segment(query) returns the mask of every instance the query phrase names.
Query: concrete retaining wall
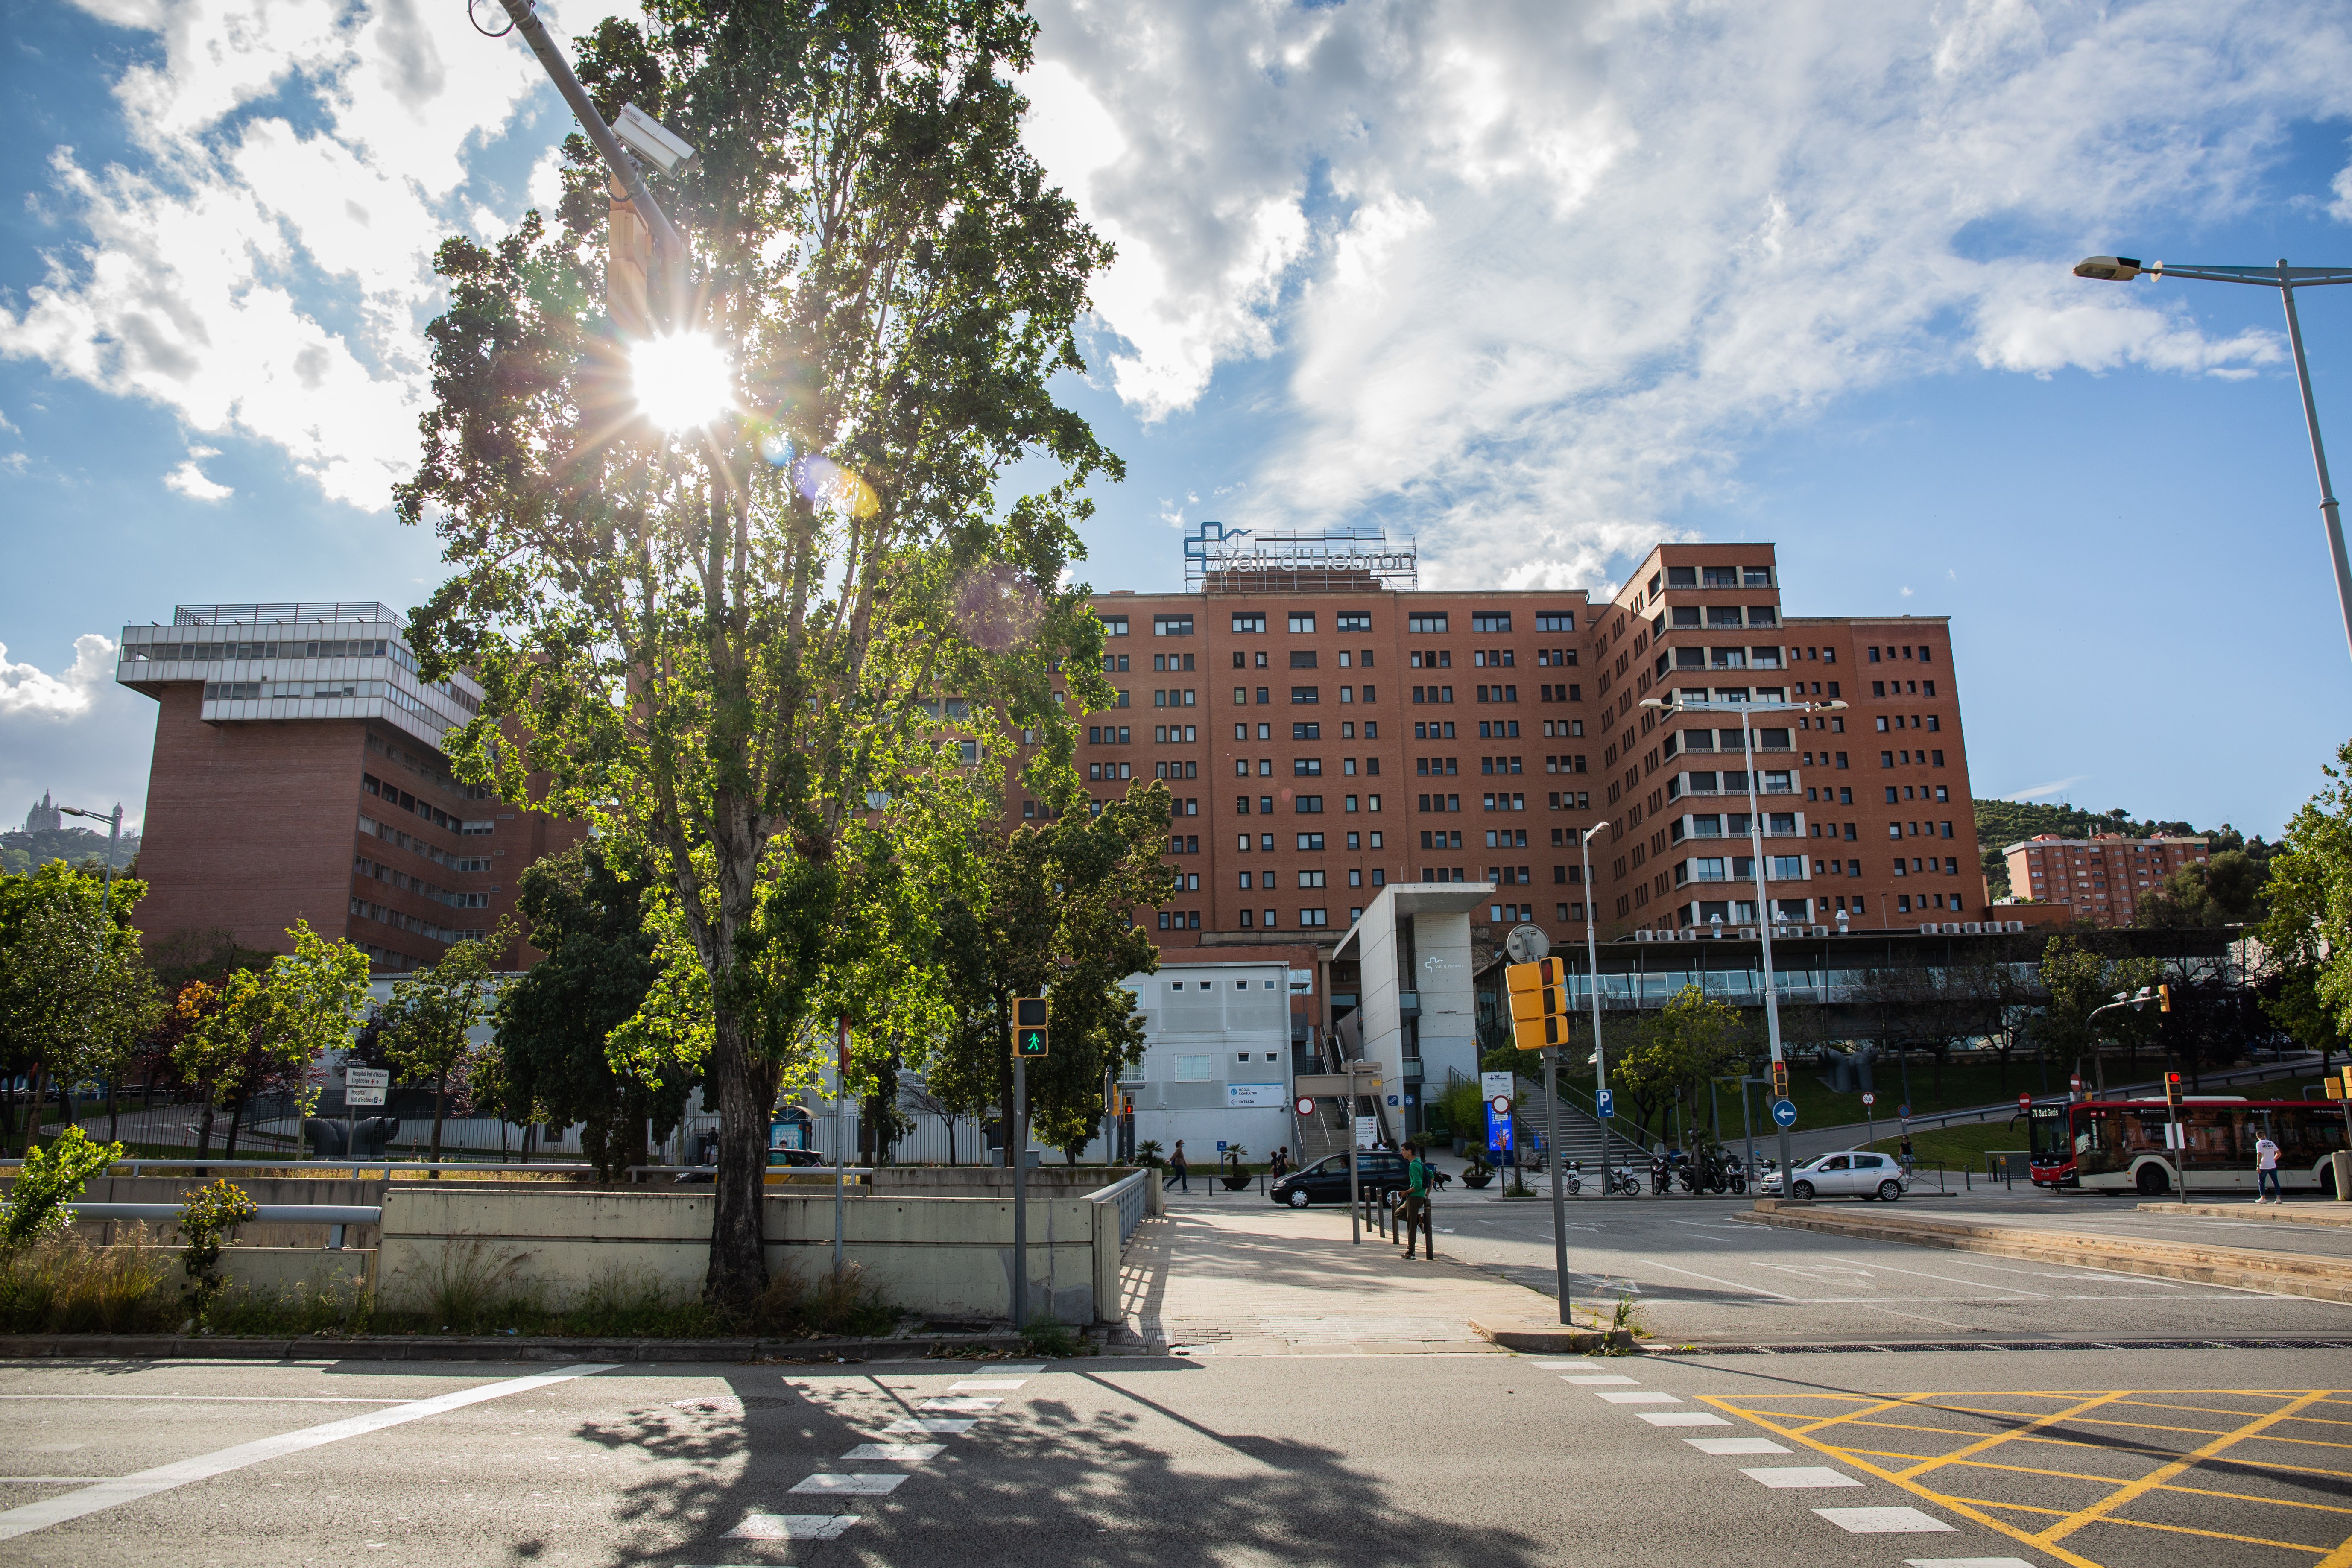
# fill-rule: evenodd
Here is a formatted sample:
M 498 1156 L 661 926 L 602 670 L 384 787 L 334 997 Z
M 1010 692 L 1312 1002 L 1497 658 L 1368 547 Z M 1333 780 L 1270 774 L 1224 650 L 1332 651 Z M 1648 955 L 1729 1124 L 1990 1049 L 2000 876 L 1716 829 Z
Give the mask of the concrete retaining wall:
M 446 1271 L 494 1269 L 556 1306 L 599 1283 L 648 1282 L 678 1298 L 699 1292 L 707 1268 L 713 1199 L 709 1191 L 572 1190 L 404 1184 L 387 1189 L 377 1279 L 381 1300 L 394 1309 L 415 1304 Z M 874 1195 L 851 1197 L 842 1206 L 845 1255 L 904 1308 L 929 1317 L 955 1320 L 1010 1318 L 1013 1276 L 1010 1198 Z M 1080 1325 L 1117 1310 L 1119 1249 L 1117 1206 L 1076 1194 L 1029 1198 L 1030 1312 Z M 814 1279 L 830 1270 L 835 1212 L 831 1194 L 771 1193 L 763 1200 L 768 1266 Z

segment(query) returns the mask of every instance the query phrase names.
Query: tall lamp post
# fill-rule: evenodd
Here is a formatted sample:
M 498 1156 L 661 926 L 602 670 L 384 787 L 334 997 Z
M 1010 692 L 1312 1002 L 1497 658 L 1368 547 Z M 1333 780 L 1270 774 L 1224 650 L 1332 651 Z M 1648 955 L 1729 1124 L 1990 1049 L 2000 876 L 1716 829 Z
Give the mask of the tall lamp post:
M 1594 837 L 1611 826 L 1606 820 L 1594 825 L 1580 836 L 1585 900 L 1588 967 L 1592 1019 L 1597 1111 L 1602 1110 L 1608 1090 L 1602 1042 L 1601 1005 L 1598 990 L 1597 936 L 1597 908 L 1592 894 L 1593 886 L 1590 867 L 1590 845 Z M 1604 1197 L 1614 1194 L 1611 1170 L 1612 1114 L 1603 1113 L 1601 1118 L 1603 1137 L 1601 1177 Z M 1556 1148 L 1553 1162 L 1558 1163 Z
M 2352 268 L 2294 268 L 2283 258 L 2273 268 L 2142 262 L 2135 258 L 2103 256 L 2086 258 L 2073 268 L 2076 277 L 2098 280 L 2128 281 L 2144 274 L 2157 278 L 2173 277 L 2275 288 L 2281 293 L 2321 497 L 2320 503 L 2348 647 L 2352 648 L 2352 562 L 2348 559 L 2338 504 L 2332 487 L 2317 419 L 2294 297 L 2296 288 L 2352 283 Z
M 1847 704 L 1836 699 L 1826 702 L 1749 701 L 1730 702 L 1691 697 L 1678 691 L 1670 699 L 1645 698 L 1641 705 L 1670 712 L 1713 713 L 1738 712 L 1741 721 L 1751 849 L 1751 865 L 1756 889 L 1770 1062 L 1778 1068 L 1784 1059 L 1777 1005 L 1777 991 L 1771 949 L 1772 916 L 1766 879 L 1751 715 L 1757 711 L 1802 713 L 1843 710 Z M 1784 1196 L 1792 1167 L 1790 1128 L 1780 1124 L 1778 1144 Z
M 101 923 L 105 921 L 110 910 L 110 891 L 123 813 L 122 807 L 119 803 L 110 814 L 69 806 L 56 807 L 62 814 L 84 818 L 108 821 L 110 825 L 109 848 L 104 873 L 101 905 Z

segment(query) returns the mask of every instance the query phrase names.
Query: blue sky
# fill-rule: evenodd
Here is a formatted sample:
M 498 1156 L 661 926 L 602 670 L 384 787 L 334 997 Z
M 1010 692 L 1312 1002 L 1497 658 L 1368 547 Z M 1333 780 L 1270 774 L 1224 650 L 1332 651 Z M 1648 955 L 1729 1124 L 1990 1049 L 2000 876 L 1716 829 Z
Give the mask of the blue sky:
M 1181 524 L 1378 521 L 1417 531 L 1429 585 L 1586 585 L 1602 591 L 1658 536 L 1776 541 L 1790 612 L 1951 616 L 1975 786 L 2274 833 L 2352 727 L 2352 679 L 2275 294 L 2187 282 L 2091 285 L 2065 269 L 2094 250 L 2206 262 L 2352 261 L 2352 30 L 2340 5 L 1972 4 L 1811 6 L 1203 3 L 1181 7 L 1043 0 L 1032 142 L 1121 254 L 1097 289 L 1089 374 L 1065 390 L 1129 463 L 1128 483 L 1101 490 L 1084 575 L 1099 587 L 1175 586 Z M 432 245 L 443 232 L 496 233 L 525 207 L 564 117 L 518 45 L 478 38 L 455 5 L 379 0 L 0 0 L 0 819 L 47 788 L 85 803 L 143 806 L 152 707 L 110 685 L 109 638 L 186 600 L 372 596 L 412 605 L 436 578 L 433 542 L 391 521 L 387 492 L 414 452 Z M 2304 297 L 2322 418 L 2352 473 L 2352 287 Z

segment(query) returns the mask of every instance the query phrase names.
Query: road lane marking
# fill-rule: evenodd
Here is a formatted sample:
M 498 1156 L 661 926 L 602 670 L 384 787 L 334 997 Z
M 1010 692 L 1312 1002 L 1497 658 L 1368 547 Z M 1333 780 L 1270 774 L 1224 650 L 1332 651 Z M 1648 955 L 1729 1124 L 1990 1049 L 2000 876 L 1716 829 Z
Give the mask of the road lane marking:
M 956 1393 L 1019 1389 L 1026 1380 L 1017 1378 L 1001 1379 L 962 1379 L 950 1384 L 950 1392 Z
M 1728 1426 L 1734 1424 L 1724 1417 L 1695 1412 L 1637 1412 L 1638 1418 L 1650 1425 L 1664 1427 Z
M 887 1496 L 909 1479 L 906 1472 L 887 1474 L 818 1473 L 810 1475 L 788 1489 L 791 1494 L 848 1496 Z
M 1713 1438 L 1694 1437 L 1682 1439 L 1702 1452 L 1717 1456 L 1786 1455 L 1791 1453 L 1790 1449 L 1769 1439 L 1749 1437 Z
M 1002 1398 L 990 1396 L 959 1396 L 949 1395 L 927 1398 L 917 1402 L 917 1409 L 952 1413 L 986 1414 L 1005 1403 Z
M 180 1402 L 225 1403 L 308 1403 L 379 1405 L 400 1405 L 409 1402 L 402 1397 L 222 1395 L 165 1394 L 154 1394 L 89 1393 L 85 1394 L 0 1394 L 0 1400 L 16 1401 L 54 1400 L 109 1400 L 147 1403 Z
M 1882 1271 L 1935 1279 L 1961 1286 L 1977 1287 L 1988 1283 L 1962 1278 L 1945 1276 L 1931 1272 L 1904 1268 L 1882 1263 L 1865 1263 L 1832 1257 L 1828 1261 L 1869 1271 Z M 2028 1290 L 2021 1287 L 2010 1287 L 2027 1296 L 2046 1298 L 2047 1293 Z
M 2107 1518 L 2116 1510 L 2240 1442 L 2258 1435 L 2273 1425 L 2289 1419 L 2308 1405 L 2326 1401 L 2327 1391 L 2312 1391 L 2233 1430 L 2215 1436 L 2213 1440 L 2145 1477 L 2117 1488 L 2105 1498 L 2037 1533 L 2031 1539 L 2046 1549 L 2086 1524 Z
M 857 1446 L 841 1457 L 844 1462 L 863 1461 L 918 1463 L 927 1462 L 944 1450 L 944 1445 L 933 1443 L 865 1443 Z
M 1592 1375 L 1566 1375 L 1561 1380 L 1574 1385 L 1628 1385 L 1635 1384 L 1637 1380 L 1624 1374 L 1596 1374 Z
M 887 1434 L 926 1434 L 960 1435 L 971 1429 L 977 1423 L 972 1419 L 940 1418 L 909 1418 L 896 1419 L 880 1429 Z
M 1850 1533 L 1917 1533 L 1954 1531 L 1954 1526 L 1909 1507 L 1867 1507 L 1864 1508 L 1818 1508 L 1811 1510 Z
M 1636 1261 L 1643 1266 L 1660 1268 L 1702 1279 L 1729 1289 L 1785 1301 L 1793 1301 L 1797 1299 L 1754 1286 L 1741 1285 L 1713 1276 L 1681 1268 L 1643 1258 Z
M 754 1512 L 747 1514 L 741 1523 L 728 1532 L 728 1538 L 768 1541 L 835 1540 L 864 1516 L 854 1514 L 775 1514 Z
M 1759 1467 L 1742 1468 L 1740 1472 L 1767 1488 L 1777 1489 L 1807 1489 L 1861 1487 L 1863 1482 L 1834 1468 L 1824 1467 Z
M 1598 1391 L 1595 1397 L 1613 1405 L 1680 1404 L 1680 1398 L 1668 1393 L 1651 1391 Z
M 2035 1568 L 2030 1563 L 2017 1557 L 1969 1557 L 1971 1558 L 1906 1559 L 1906 1568 Z
M 0 1511 L 0 1540 L 6 1540 L 236 1469 L 446 1412 L 610 1370 L 618 1363 L 583 1363 L 400 1405 L 258 1440 L 105 1481 L 75 1492 Z

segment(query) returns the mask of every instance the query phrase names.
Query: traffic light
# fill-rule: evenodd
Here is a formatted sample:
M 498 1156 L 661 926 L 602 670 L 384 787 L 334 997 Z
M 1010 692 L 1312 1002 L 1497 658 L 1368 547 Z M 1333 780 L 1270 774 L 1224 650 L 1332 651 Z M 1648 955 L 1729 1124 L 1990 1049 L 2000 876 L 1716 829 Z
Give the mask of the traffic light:
M 1024 1058 L 1045 1058 L 1048 1054 L 1049 1035 L 1047 1001 L 1041 997 L 1024 997 L 1015 1000 L 1013 1028 L 1014 1056 Z
M 1786 1061 L 1775 1061 L 1770 1064 L 1771 1091 L 1775 1099 L 1784 1099 L 1788 1097 L 1789 1079 L 1788 1067 Z
M 2159 1013 L 2168 1013 L 2171 1009 L 2168 984 L 2157 986 Z
M 2178 1107 L 2181 1097 L 2181 1075 L 2176 1071 L 2168 1071 L 2164 1076 L 2165 1095 L 2168 1106 Z
M 1572 1004 L 1565 986 L 1566 970 L 1560 959 L 1548 958 L 1536 963 L 1507 966 L 1506 973 L 1516 1047 L 1523 1050 L 1538 1050 L 1568 1043 Z

